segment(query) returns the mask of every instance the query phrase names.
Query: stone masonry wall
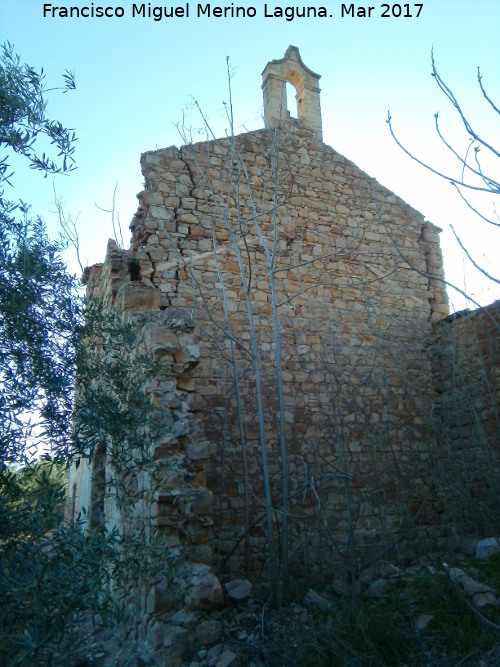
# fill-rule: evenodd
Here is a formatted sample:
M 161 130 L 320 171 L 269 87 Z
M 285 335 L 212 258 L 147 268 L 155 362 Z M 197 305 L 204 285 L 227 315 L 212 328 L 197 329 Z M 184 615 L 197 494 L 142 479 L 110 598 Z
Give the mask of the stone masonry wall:
M 134 603 L 137 613 L 133 634 L 157 651 L 160 664 L 179 665 L 183 653 L 194 645 L 212 643 L 221 636 L 221 623 L 212 615 L 222 604 L 222 588 L 212 566 L 214 559 L 208 540 L 214 512 L 214 498 L 205 483 L 205 462 L 216 447 L 204 438 L 199 424 L 193 417 L 192 369 L 199 361 L 199 348 L 190 311 L 178 308 L 161 309 L 160 290 L 138 276 L 129 254 L 110 240 L 104 264 L 91 267 L 85 275 L 89 300 L 103 303 L 106 313 L 113 313 L 133 328 L 135 338 L 124 348 L 117 340 L 107 340 L 101 326 L 89 342 L 89 351 L 98 346 L 104 359 L 111 351 L 128 365 L 141 355 L 154 364 L 155 378 L 139 374 L 131 390 L 148 396 L 154 411 L 144 426 L 144 440 L 139 443 L 141 450 L 134 450 L 127 440 L 115 442 L 109 437 L 104 445 L 89 454 L 91 460 L 71 469 L 66 519 L 74 521 L 78 519 L 86 529 L 105 528 L 109 531 L 117 530 L 136 547 L 143 544 L 143 553 L 138 555 L 146 570 L 154 568 L 156 573 L 145 576 L 144 584 L 137 576 Z M 181 557 L 174 570 L 175 578 L 171 582 L 168 572 L 176 557 Z M 127 581 L 131 593 L 135 588 Z
M 131 249 L 123 251 L 110 241 L 105 262 L 86 272 L 88 294 L 131 324 L 137 333 L 132 354 L 148 353 L 157 365 L 155 378 L 137 386 L 149 395 L 160 424 L 150 450 L 151 465 L 126 479 L 137 499 L 125 513 L 108 492 L 101 498 L 102 516 L 89 512 L 110 529 L 117 526 L 125 533 L 160 537 L 169 551 L 184 555 L 173 591 L 157 579 L 142 592 L 139 631 L 155 648 L 163 647 L 173 665 L 194 632 L 199 645 L 218 641 L 224 581 L 246 576 L 253 584 L 267 583 L 271 574 L 266 504 L 271 504 L 273 537 L 280 569 L 288 550 L 290 572 L 298 585 L 305 586 L 355 573 L 378 556 L 409 556 L 482 528 L 471 526 L 469 505 L 460 486 L 474 465 L 468 498 L 482 495 L 486 483 L 483 526 L 495 515 L 494 486 L 498 468 L 498 306 L 450 321 L 444 287 L 438 228 L 323 142 L 299 120 L 288 120 L 268 129 L 219 140 L 145 153 L 141 161 L 145 184 L 132 225 Z M 97 501 L 96 478 L 110 491 L 114 474 L 108 450 L 71 475 L 68 514 L 74 516 Z M 266 499 L 266 474 L 271 498 Z
M 146 184 L 132 228 L 131 261 L 136 263 L 141 282 L 159 292 L 160 314 L 180 307 L 193 315 L 200 349 L 200 363 L 187 371 L 178 386 L 189 395 L 188 408 L 205 439 L 215 444 L 200 475 L 215 499 L 214 525 L 194 540 L 212 544 L 221 577 L 245 573 L 254 580 L 269 576 L 261 440 L 258 427 L 258 403 L 251 340 L 255 340 L 262 383 L 263 418 L 275 523 L 281 526 L 282 462 L 273 299 L 279 324 L 280 364 L 283 392 L 283 428 L 286 439 L 290 493 L 290 534 L 291 568 L 298 579 L 324 579 L 333 561 L 359 559 L 384 549 L 439 515 L 422 491 L 422 477 L 431 445 L 431 370 L 425 347 L 435 321 L 448 314 L 437 229 L 411 208 L 313 135 L 298 121 L 288 121 L 275 131 L 263 130 L 228 139 L 146 153 L 141 160 Z M 430 530 L 420 527 L 416 533 L 421 540 Z M 271 288 L 269 261 L 273 267 L 274 297 Z M 245 531 L 245 504 L 250 508 Z M 239 411 L 234 377 L 238 380 Z
M 496 533 L 500 519 L 498 492 L 500 481 L 500 414 L 500 301 L 473 312 L 464 311 L 448 317 L 435 325 L 435 340 L 432 346 L 438 400 L 436 411 L 441 430 L 436 453 L 440 464 L 435 470 L 440 472 L 448 487 L 447 511 L 459 535 L 482 536 Z

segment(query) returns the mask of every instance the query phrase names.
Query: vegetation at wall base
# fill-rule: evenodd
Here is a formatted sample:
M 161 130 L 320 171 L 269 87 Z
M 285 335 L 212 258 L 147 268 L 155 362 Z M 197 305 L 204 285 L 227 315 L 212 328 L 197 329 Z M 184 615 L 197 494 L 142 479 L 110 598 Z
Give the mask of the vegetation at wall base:
M 334 594 L 322 600 L 330 602 L 327 609 L 308 606 L 304 603 L 291 605 L 276 611 L 265 611 L 246 626 L 246 640 L 232 643 L 233 651 L 246 656 L 248 665 L 259 664 L 269 667 L 383 667 L 390 665 L 413 667 L 437 667 L 476 666 L 493 667 L 500 663 L 500 611 L 498 607 L 479 611 L 474 609 L 443 569 L 435 567 L 415 568 L 394 578 L 384 591 L 376 596 L 365 593 L 354 596 L 340 597 Z M 459 566 L 472 568 L 481 581 L 499 592 L 500 556 L 494 556 L 487 564 L 473 559 Z M 428 624 L 419 628 L 418 619 L 422 619 Z
M 220 655 L 229 652 L 236 656 L 236 664 L 240 667 L 426 667 L 497 667 L 500 661 L 500 609 L 491 605 L 487 610 L 474 610 L 446 573 L 446 569 L 437 563 L 433 566 L 412 567 L 400 570 L 390 577 L 386 588 L 375 595 L 367 590 L 343 596 L 329 589 L 321 598 L 321 605 L 304 599 L 273 610 L 264 600 L 250 600 L 244 604 L 226 608 L 222 613 L 223 636 L 219 645 L 202 649 L 193 642 L 182 656 L 182 667 L 214 667 Z M 72 657 L 83 665 L 134 667 L 138 664 L 151 666 L 165 663 L 155 661 L 155 652 L 144 652 L 132 636 L 125 637 L 118 625 L 112 632 L 99 622 L 95 626 L 82 615 L 73 623 L 78 634 Z M 500 577 L 500 556 L 495 556 L 486 564 L 472 558 L 456 562 L 460 567 L 497 591 Z M 54 654 L 58 660 L 65 658 L 70 634 Z M 195 627 L 189 631 L 195 635 Z

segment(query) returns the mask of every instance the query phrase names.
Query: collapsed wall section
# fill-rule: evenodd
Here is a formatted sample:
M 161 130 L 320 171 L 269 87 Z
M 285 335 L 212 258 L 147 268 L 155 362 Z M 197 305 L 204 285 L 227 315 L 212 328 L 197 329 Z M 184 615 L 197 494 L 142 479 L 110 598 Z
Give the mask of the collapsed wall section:
M 71 468 L 66 518 L 86 530 L 105 530 L 111 535 L 117 533 L 131 565 L 137 557 L 141 564 L 132 580 L 126 573 L 123 590 L 118 566 L 110 574 L 113 588 L 124 605 L 132 603 L 137 612 L 133 633 L 154 647 L 166 651 L 168 664 L 180 664 L 180 656 L 185 649 L 186 622 L 197 626 L 196 636 L 202 644 L 217 639 L 220 624 L 204 620 L 207 613 L 221 606 L 222 588 L 212 566 L 214 558 L 209 542 L 214 510 L 213 495 L 206 485 L 205 463 L 216 447 L 203 434 L 200 423 L 193 416 L 192 372 L 200 360 L 194 321 L 189 310 L 178 308 L 161 309 L 160 290 L 138 276 L 134 259 L 110 240 L 104 264 L 89 268 L 85 275 L 88 293 L 87 320 L 96 306 L 100 313 L 89 328 L 88 343 L 89 366 L 96 371 L 88 383 L 82 384 L 81 376 L 76 391 L 75 432 L 86 447 L 81 460 Z M 80 410 L 92 410 L 94 394 L 99 396 L 99 408 L 89 426 Z

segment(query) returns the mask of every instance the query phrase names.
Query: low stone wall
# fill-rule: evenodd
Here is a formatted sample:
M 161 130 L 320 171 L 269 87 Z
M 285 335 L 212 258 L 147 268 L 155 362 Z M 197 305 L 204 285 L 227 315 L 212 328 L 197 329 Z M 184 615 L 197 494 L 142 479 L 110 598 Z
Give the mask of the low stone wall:
M 455 525 L 458 536 L 473 535 L 479 537 L 496 532 L 500 519 L 498 492 L 500 484 L 500 301 L 477 310 L 456 313 L 435 325 L 432 350 L 437 392 L 436 415 L 440 430 L 437 453 L 442 474 L 448 489 L 447 511 L 450 515 L 450 523 Z

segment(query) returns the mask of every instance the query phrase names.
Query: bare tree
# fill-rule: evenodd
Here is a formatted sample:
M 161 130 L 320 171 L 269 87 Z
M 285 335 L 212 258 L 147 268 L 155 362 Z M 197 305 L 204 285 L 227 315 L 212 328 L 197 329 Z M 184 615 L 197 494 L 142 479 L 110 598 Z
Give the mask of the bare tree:
M 217 140 L 198 104 L 208 142 L 189 145 L 191 133 L 182 125 L 178 128 L 187 144 L 180 151 L 199 199 L 203 188 L 205 200 L 199 225 L 210 223 L 212 258 L 223 306 L 219 307 L 199 268 L 210 259 L 190 250 L 188 242 L 171 233 L 169 251 L 175 258 L 169 266 L 182 268 L 176 294 L 190 301 L 201 335 L 210 341 L 211 354 L 220 354 L 233 387 L 244 479 L 243 486 L 245 559 L 247 572 L 252 529 L 261 517 L 253 510 L 260 505 L 266 518 L 269 571 L 274 602 L 290 591 L 290 560 L 303 550 L 313 549 L 308 539 L 319 545 L 319 533 L 326 534 L 325 562 L 330 549 L 346 555 L 352 582 L 358 571 L 355 532 L 368 500 L 361 502 L 352 485 L 361 468 L 354 455 L 349 421 L 353 410 L 349 377 L 351 362 L 335 332 L 341 320 L 325 325 L 325 304 L 319 296 L 322 290 L 338 289 L 356 300 L 363 290 L 379 303 L 390 287 L 389 278 L 397 272 L 412 273 L 402 266 L 395 250 L 389 259 L 395 265 L 383 274 L 368 264 L 366 237 L 375 209 L 369 180 L 356 195 L 356 215 L 344 226 L 319 232 L 287 222 L 288 211 L 300 207 L 301 193 L 309 187 L 307 154 L 292 155 L 293 129 L 284 124 L 272 130 L 262 131 L 266 146 L 256 165 L 254 154 L 245 150 L 245 138 L 235 137 L 231 98 L 227 108 L 230 129 L 226 138 Z M 295 391 L 286 363 L 290 353 L 283 341 L 294 333 L 293 316 L 302 312 L 309 331 L 299 346 L 301 354 L 309 354 L 325 387 L 323 439 L 331 428 L 327 442 L 314 435 L 315 446 L 299 435 L 304 429 L 307 414 L 299 384 Z M 252 416 L 257 424 L 264 495 L 263 501 L 257 496 L 249 469 L 253 464 Z M 228 412 L 231 400 L 226 393 L 220 422 L 224 424 L 222 477 L 219 486 L 223 505 L 224 471 L 230 467 L 225 445 L 235 437 Z M 338 543 L 338 531 L 332 531 L 336 511 L 345 518 L 345 540 L 342 546 Z M 365 377 L 367 404 L 375 400 L 369 374 Z M 245 326 L 238 314 L 238 296 L 245 305 Z M 365 407 L 366 434 L 369 430 L 371 407 Z M 380 517 L 383 513 L 381 491 L 378 495 Z M 303 451 L 310 449 L 315 450 L 307 461 Z M 211 164 L 226 166 L 216 174 Z M 279 453 L 279 470 L 276 469 L 276 446 Z M 374 460 L 380 458 L 380 451 L 374 449 Z M 237 548 L 237 542 L 227 555 L 228 559 Z M 380 196 L 387 197 L 387 191 L 378 190 Z M 276 500 L 276 489 L 280 490 L 281 500 Z M 311 238 L 319 240 L 313 250 Z
M 420 157 L 400 140 L 393 126 L 393 120 L 389 112 L 387 120 L 391 135 L 399 147 L 413 160 L 437 177 L 450 183 L 466 206 L 476 215 L 479 233 L 482 222 L 495 229 L 500 228 L 500 220 L 497 199 L 500 194 L 500 181 L 498 175 L 500 152 L 496 146 L 483 135 L 466 115 L 452 90 L 443 79 L 437 70 L 434 53 L 431 53 L 432 75 L 439 89 L 455 111 L 465 132 L 467 147 L 464 153 L 452 144 L 441 126 L 438 112 L 434 116 L 436 133 L 440 143 L 451 157 L 456 168 L 451 172 L 445 172 L 433 164 L 433 160 Z M 497 267 L 489 268 L 484 261 L 478 260 L 462 241 L 454 226 L 450 226 L 459 246 L 472 266 L 483 275 L 484 279 L 500 285 L 500 275 Z M 477 80 L 480 91 L 489 109 L 500 119 L 500 109 L 486 91 L 479 67 L 477 73 Z
M 498 385 L 497 380 L 500 352 L 500 317 L 499 302 L 483 307 L 464 290 L 447 282 L 447 287 L 457 291 L 478 309 L 460 312 L 435 325 L 435 340 L 431 348 L 439 400 L 434 407 L 431 419 L 436 436 L 435 467 L 429 478 L 441 491 L 456 536 L 463 535 L 464 530 L 480 536 L 496 530 L 500 509 L 498 505 L 499 455 L 498 445 L 500 430 Z M 398 146 L 413 160 L 437 177 L 451 184 L 464 204 L 474 215 L 474 232 L 480 239 L 486 231 L 493 240 L 500 231 L 498 204 L 500 193 L 500 181 L 498 175 L 500 152 L 494 142 L 489 141 L 464 112 L 462 104 L 438 72 L 432 52 L 432 75 L 436 84 L 455 112 L 465 133 L 467 146 L 465 153 L 452 144 L 441 125 L 438 112 L 434 115 L 436 133 L 440 144 L 452 158 L 453 171 L 442 170 L 430 159 L 424 159 L 406 146 L 395 132 L 392 116 L 388 116 L 389 129 Z M 459 247 L 471 266 L 480 273 L 485 284 L 490 284 L 494 293 L 498 293 L 500 275 L 498 266 L 492 266 L 484 255 L 480 260 L 463 240 L 454 226 L 450 226 Z M 500 109 L 488 93 L 478 67 L 477 82 L 483 99 L 496 120 L 500 120 Z M 403 260 L 408 261 L 401 247 L 397 249 Z

